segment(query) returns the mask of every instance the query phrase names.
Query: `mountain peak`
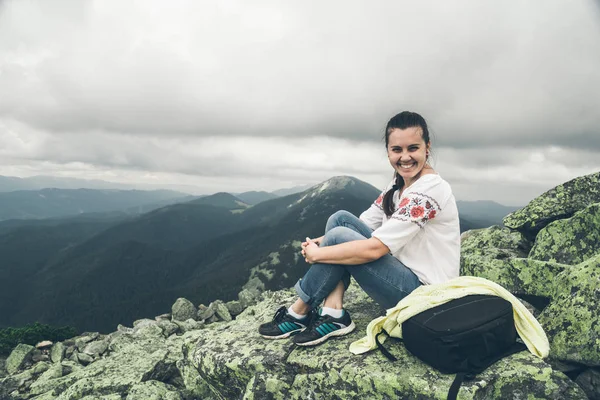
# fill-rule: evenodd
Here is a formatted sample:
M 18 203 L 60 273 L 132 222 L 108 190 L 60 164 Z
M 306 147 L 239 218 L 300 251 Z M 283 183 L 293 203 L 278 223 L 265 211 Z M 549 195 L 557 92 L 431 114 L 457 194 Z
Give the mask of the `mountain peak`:
M 317 185 L 313 186 L 313 191 L 323 192 L 324 190 L 331 191 L 335 191 L 342 190 L 351 186 L 356 185 L 357 179 L 349 176 L 335 176 Z

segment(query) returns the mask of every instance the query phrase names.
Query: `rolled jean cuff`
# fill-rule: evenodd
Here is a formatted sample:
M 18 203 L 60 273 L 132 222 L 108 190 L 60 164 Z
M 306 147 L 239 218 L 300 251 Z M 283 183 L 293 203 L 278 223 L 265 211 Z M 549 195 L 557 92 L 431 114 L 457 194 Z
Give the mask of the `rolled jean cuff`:
M 297 293 L 299 298 L 307 304 L 313 309 L 319 305 L 325 298 L 318 298 L 312 297 L 303 290 L 301 286 L 302 278 L 297 281 L 294 287 Z M 347 290 L 351 281 L 351 277 L 349 273 L 345 273 L 341 280 L 343 282 L 345 290 Z
M 307 295 L 301 287 L 301 283 L 302 279 L 299 279 L 295 285 L 294 287 L 298 295 L 298 297 L 312 308 L 314 308 L 314 304 L 311 303 L 314 301 L 308 294 Z

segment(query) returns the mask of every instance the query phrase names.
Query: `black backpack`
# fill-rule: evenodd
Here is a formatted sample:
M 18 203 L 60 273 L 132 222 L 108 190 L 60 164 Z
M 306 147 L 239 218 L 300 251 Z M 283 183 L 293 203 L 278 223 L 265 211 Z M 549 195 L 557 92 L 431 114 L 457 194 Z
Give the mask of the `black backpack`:
M 447 398 L 455 400 L 461 384 L 466 379 L 470 379 L 504 357 L 526 349 L 525 344 L 515 341 L 518 337 L 514 323 L 512 303 L 502 298 L 490 295 L 469 295 L 426 310 L 414 316 L 402 323 L 402 340 L 405 346 L 413 355 L 442 372 L 449 374 L 457 373 Z M 392 361 L 397 360 L 383 346 L 377 338 L 383 331 L 376 336 L 377 345 L 384 355 Z

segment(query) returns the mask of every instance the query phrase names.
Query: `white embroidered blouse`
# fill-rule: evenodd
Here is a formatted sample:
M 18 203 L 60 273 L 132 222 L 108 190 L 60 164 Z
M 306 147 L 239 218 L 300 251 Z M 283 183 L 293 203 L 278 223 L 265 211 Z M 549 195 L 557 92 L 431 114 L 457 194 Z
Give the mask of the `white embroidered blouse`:
M 386 188 L 368 209 L 360 215 L 360 219 L 373 229 L 372 236 L 376 237 L 390 249 L 391 254 L 414 272 L 422 283 L 427 284 L 443 283 L 459 276 L 460 262 L 460 232 L 458 210 L 450 185 L 437 174 L 428 174 L 422 176 L 410 186 L 405 188 L 401 196 L 397 190 L 393 198 L 395 211 L 389 219 L 383 211 L 382 202 L 384 194 L 393 187 L 394 181 L 390 182 Z

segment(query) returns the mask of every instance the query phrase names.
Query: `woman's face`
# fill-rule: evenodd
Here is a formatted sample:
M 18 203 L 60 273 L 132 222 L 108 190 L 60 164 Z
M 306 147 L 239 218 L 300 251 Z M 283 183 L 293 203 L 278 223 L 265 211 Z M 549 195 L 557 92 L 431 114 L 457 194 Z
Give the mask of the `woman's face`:
M 394 169 L 404 180 L 406 186 L 411 185 L 419 176 L 426 164 L 427 154 L 429 147 L 425 142 L 422 136 L 422 129 L 419 127 L 410 127 L 406 129 L 400 129 L 396 128 L 391 131 L 388 138 L 388 146 L 387 150 L 390 163 Z

